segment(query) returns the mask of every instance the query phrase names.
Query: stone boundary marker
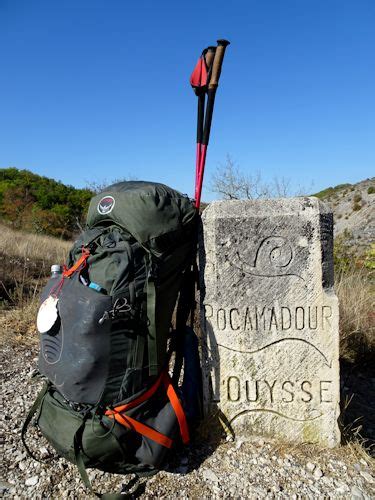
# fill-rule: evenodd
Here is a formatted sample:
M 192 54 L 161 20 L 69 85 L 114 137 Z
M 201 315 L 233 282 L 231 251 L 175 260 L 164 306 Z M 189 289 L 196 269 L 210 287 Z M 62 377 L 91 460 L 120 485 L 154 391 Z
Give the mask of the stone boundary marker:
M 337 422 L 339 414 L 339 372 L 338 301 L 333 289 L 333 216 L 327 207 L 315 197 L 250 201 L 223 201 L 211 203 L 202 216 L 203 225 L 200 247 L 202 313 L 204 384 L 205 407 L 208 412 L 218 407 L 228 419 L 237 435 L 253 434 L 271 436 L 296 443 L 311 442 L 331 447 L 340 444 L 340 435 Z

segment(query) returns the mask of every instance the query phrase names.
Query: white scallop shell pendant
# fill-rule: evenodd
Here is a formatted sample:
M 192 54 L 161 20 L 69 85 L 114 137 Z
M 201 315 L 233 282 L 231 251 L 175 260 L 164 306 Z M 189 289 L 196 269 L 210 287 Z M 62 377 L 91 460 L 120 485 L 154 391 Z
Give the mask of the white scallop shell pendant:
M 38 312 L 37 319 L 37 328 L 40 333 L 46 333 L 52 328 L 56 321 L 58 317 L 58 309 L 57 311 L 58 298 L 50 295 L 41 305 Z

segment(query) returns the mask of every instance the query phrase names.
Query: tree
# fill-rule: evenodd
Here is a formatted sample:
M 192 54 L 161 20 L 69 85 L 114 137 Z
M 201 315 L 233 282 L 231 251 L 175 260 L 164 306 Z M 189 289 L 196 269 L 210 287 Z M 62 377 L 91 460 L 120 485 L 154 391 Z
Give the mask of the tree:
M 61 182 L 38 175 L 26 170 L 19 170 L 15 168 L 0 169 L 0 214 L 6 222 L 11 223 L 13 227 L 40 233 L 49 234 L 67 239 L 73 237 L 77 229 L 77 221 L 82 222 L 84 218 L 93 193 L 87 189 L 77 189 L 72 186 L 65 185 Z
M 14 228 L 22 228 L 24 221 L 28 214 L 35 200 L 27 187 L 11 187 L 3 193 L 1 211 L 5 218 L 11 222 Z
M 120 178 L 116 178 L 109 181 L 105 179 L 101 181 L 86 181 L 86 189 L 89 190 L 95 194 L 97 194 L 103 191 L 109 186 L 122 182 L 130 181 L 134 181 L 138 180 L 138 178 L 132 175 L 128 175 L 130 176 Z
M 268 182 L 263 181 L 261 174 L 259 171 L 252 175 L 246 174 L 240 170 L 233 160 L 230 155 L 227 155 L 226 162 L 218 167 L 212 176 L 210 186 L 211 191 L 217 193 L 221 197 L 225 199 L 247 199 L 251 200 L 256 199 L 287 197 L 294 195 L 301 196 L 306 190 L 300 187 L 297 193 L 292 193 L 290 183 L 290 179 L 274 177 L 272 181 Z

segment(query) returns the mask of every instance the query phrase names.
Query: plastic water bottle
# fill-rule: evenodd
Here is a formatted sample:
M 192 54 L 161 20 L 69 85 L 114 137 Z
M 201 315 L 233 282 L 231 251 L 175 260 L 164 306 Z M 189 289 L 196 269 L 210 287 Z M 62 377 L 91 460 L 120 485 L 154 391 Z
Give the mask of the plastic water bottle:
M 55 264 L 51 266 L 51 278 L 60 278 L 62 273 L 62 266 L 57 264 Z

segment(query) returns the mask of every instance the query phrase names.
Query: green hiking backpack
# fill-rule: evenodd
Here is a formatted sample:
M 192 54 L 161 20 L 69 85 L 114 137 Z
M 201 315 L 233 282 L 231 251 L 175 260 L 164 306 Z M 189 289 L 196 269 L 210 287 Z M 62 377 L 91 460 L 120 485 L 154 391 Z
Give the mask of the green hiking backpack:
M 42 292 L 37 324 L 40 334 L 39 372 L 46 379 L 46 383 L 26 418 L 22 434 L 23 443 L 31 454 L 25 439 L 26 428 L 36 413 L 36 425 L 59 454 L 77 465 L 86 486 L 91 487 L 85 468 L 94 467 L 108 472 L 147 474 L 153 473 L 161 467 L 167 451 L 180 436 L 183 444 L 189 441 L 189 423 L 199 418 L 201 399 L 200 365 L 196 337 L 186 323 L 194 298 L 198 214 L 189 198 L 162 184 L 135 181 L 115 184 L 92 198 L 87 217 L 87 228 L 74 243 L 63 271 L 51 278 Z M 169 374 L 169 360 L 172 351 L 177 351 L 173 378 Z M 177 384 L 184 355 L 185 359 L 183 390 Z M 176 329 L 172 330 L 172 317 L 178 297 Z

